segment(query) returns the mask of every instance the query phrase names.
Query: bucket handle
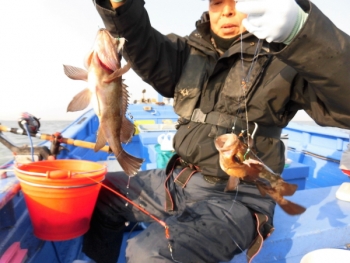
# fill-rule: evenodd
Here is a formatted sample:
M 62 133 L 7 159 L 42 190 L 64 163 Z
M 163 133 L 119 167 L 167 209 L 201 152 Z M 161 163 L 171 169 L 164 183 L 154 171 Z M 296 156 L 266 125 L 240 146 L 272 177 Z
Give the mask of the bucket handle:
M 70 178 L 72 177 L 72 173 L 71 171 L 63 170 L 53 170 L 51 171 L 47 171 L 46 173 L 46 177 L 52 179 L 65 179 Z
M 104 165 L 103 168 L 95 170 L 90 171 L 78 172 L 74 172 L 66 170 L 50 170 L 45 173 L 31 172 L 22 170 L 15 166 L 14 169 L 19 172 L 28 175 L 41 176 L 53 179 L 61 179 L 70 178 L 78 174 L 85 174 L 99 172 L 103 171 L 107 172 L 107 167 L 108 166 Z M 45 166 L 43 166 L 36 166 L 41 168 Z

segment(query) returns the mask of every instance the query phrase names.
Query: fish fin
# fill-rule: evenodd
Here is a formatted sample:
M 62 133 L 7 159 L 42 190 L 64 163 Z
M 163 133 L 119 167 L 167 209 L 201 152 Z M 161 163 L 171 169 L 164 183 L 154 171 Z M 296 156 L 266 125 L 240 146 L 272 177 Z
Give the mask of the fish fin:
M 306 208 L 299 205 L 283 198 L 283 201 L 281 202 L 277 202 L 282 209 L 288 214 L 291 215 L 297 215 L 301 214 L 306 211 Z
M 88 79 L 88 72 L 84 69 L 83 69 L 76 67 L 68 65 L 63 65 L 64 69 L 64 73 L 70 78 L 74 80 L 80 80 L 87 81 Z
M 260 162 L 260 161 L 252 159 L 253 158 L 250 158 L 245 160 L 242 162 L 248 166 L 253 167 L 255 169 L 262 170 L 264 167 L 263 163 Z
M 233 191 L 235 190 L 239 182 L 239 179 L 238 178 L 233 176 L 229 176 L 229 178 L 226 186 L 224 190 L 224 192 Z
M 127 110 L 128 106 L 129 95 L 128 92 L 127 87 L 129 87 L 122 82 L 122 105 L 121 109 L 122 111 L 122 115 L 124 116 Z
M 72 101 L 69 104 L 67 108 L 68 113 L 69 112 L 73 112 L 82 110 L 86 108 L 90 104 L 91 96 L 91 91 L 87 88 L 86 88 L 73 97 Z
M 98 151 L 106 145 L 107 141 L 100 127 L 97 132 L 96 141 L 94 149 L 95 153 L 96 152 Z
M 122 124 L 120 132 L 120 140 L 122 143 L 126 143 L 130 141 L 135 131 L 135 127 L 133 123 L 131 123 L 128 119 L 124 117 L 122 120 Z
M 116 70 L 106 78 L 102 82 L 109 83 L 115 80 L 119 77 L 120 77 L 128 71 L 131 67 L 131 65 L 129 61 L 125 66 L 121 68 Z
M 123 150 L 118 156 L 116 156 L 117 159 L 120 165 L 124 171 L 128 176 L 131 176 L 136 175 L 140 168 L 144 160 L 145 159 L 138 158 L 129 154 Z
M 87 70 L 89 67 L 90 67 L 92 59 L 93 59 L 93 53 L 94 53 L 92 50 L 91 52 L 87 54 L 84 60 L 84 65 Z
M 291 184 L 286 182 L 282 179 L 280 179 L 274 187 L 282 196 L 292 196 L 296 191 L 298 187 L 299 186 L 295 184 Z
M 124 84 L 122 79 L 122 97 L 121 114 L 125 117 L 123 117 L 122 121 L 121 136 L 120 138 L 121 142 L 129 142 L 132 137 L 133 136 L 135 131 L 135 127 L 133 123 L 124 116 L 126 112 L 128 107 L 128 102 L 129 96 L 127 88 L 127 85 Z

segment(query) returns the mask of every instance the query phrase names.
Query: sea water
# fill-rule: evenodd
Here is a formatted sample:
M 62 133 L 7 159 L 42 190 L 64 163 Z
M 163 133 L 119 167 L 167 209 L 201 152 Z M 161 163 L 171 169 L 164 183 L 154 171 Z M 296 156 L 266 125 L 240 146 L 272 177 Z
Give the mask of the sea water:
M 21 135 L 15 134 L 8 132 L 2 132 L 2 135 L 7 139 L 13 144 L 19 147 L 27 145 L 28 146 L 32 145 L 30 140 L 31 139 L 34 146 L 38 145 L 44 141 L 37 138 L 32 138 L 34 137 L 29 138 L 27 135 Z M 40 121 L 41 126 L 38 132 L 42 134 L 53 134 L 57 132 L 60 132 L 73 121 Z M 13 159 L 13 153 L 5 146 L 0 142 L 0 168 L 5 163 Z M 16 121 L 1 121 L 1 125 L 11 128 L 21 128 Z

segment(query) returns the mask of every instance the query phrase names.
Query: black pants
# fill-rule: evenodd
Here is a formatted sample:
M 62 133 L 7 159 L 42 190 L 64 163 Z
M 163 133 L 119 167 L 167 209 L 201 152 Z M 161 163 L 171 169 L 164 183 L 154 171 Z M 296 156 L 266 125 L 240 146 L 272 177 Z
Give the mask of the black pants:
M 225 184 L 211 184 L 205 181 L 200 173 L 194 174 L 184 189 L 170 179 L 169 188 L 175 204 L 175 211 L 165 213 L 165 185 L 166 175 L 164 170 L 151 170 L 141 172 L 130 179 L 130 185 L 127 189 L 128 177 L 122 172 L 108 174 L 104 183 L 120 192 L 143 207 L 153 215 L 166 222 L 169 227 L 170 239 L 166 239 L 164 227 L 154 221 L 149 227 L 133 238 L 129 240 L 126 252 L 127 262 L 184 262 L 213 262 L 228 261 L 232 259 L 234 255 L 242 252 L 251 244 L 256 234 L 256 227 L 252 214 L 247 207 L 236 199 L 237 192 L 224 193 Z M 99 263 L 115 263 L 118 257 L 125 222 L 152 222 L 151 218 L 123 200 L 112 192 L 102 186 L 93 216 L 90 229 L 84 237 L 83 251 L 90 257 Z M 175 169 L 174 178 L 181 169 Z M 172 254 L 169 249 L 169 241 L 172 246 Z

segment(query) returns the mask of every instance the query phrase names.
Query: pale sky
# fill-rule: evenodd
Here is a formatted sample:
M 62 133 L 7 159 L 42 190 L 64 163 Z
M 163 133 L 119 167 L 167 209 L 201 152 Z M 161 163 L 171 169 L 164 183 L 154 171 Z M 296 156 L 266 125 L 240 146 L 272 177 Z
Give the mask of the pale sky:
M 38 0 L 29 1 L 27 0 L 7 1 L 2 0 L 0 4 L 0 101 L 0 120 L 17 120 L 21 113 L 26 111 L 43 120 L 74 120 L 84 112 L 67 113 L 66 108 L 73 96 L 86 87 L 84 82 L 74 81 L 66 77 L 63 72 L 63 64 L 69 64 L 83 68 L 83 58 L 92 46 L 97 30 L 104 26 L 90 0 L 62 0 L 58 1 Z M 203 11 L 207 10 L 208 1 L 196 0 L 146 0 L 146 8 L 149 13 L 152 25 L 159 31 L 165 34 L 172 32 L 181 35 L 188 35 L 194 28 L 195 21 L 200 18 Z M 313 2 L 342 30 L 350 35 L 350 0 L 314 0 Z M 147 89 L 146 98 L 157 98 L 157 95 L 150 86 L 144 83 L 132 70 L 124 75 L 125 82 L 129 87 L 129 91 L 132 95 L 131 100 L 142 98 L 141 89 Z M 300 120 L 307 119 L 306 114 L 300 113 L 296 119 Z

